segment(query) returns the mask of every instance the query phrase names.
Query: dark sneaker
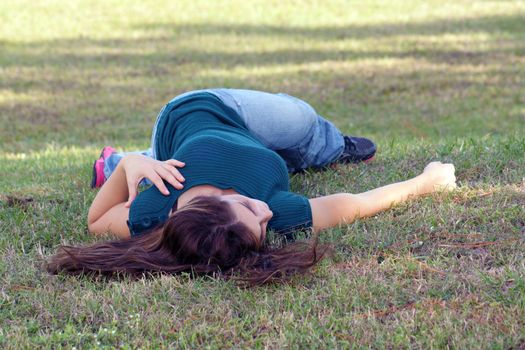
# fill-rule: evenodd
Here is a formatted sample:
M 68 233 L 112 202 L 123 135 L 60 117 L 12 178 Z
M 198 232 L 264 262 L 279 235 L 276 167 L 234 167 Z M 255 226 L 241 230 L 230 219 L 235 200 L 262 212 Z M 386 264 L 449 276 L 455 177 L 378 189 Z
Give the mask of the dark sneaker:
M 366 138 L 350 136 L 344 135 L 345 146 L 343 152 L 336 161 L 337 163 L 341 163 L 345 164 L 350 163 L 355 163 L 371 161 L 374 156 L 376 152 L 376 147 L 374 143 L 370 140 Z
M 102 186 L 106 180 L 104 174 L 104 165 L 105 159 L 115 152 L 113 148 L 109 146 L 105 146 L 102 151 L 99 158 L 94 162 L 93 169 L 93 174 L 91 184 L 91 188 L 98 188 Z

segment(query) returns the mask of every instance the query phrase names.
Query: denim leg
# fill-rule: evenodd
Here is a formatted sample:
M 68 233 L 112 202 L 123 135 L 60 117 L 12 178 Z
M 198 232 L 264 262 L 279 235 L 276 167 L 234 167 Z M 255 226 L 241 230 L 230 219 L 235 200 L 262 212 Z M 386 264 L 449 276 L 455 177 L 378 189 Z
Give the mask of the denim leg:
M 344 148 L 344 137 L 334 124 L 321 117 L 308 103 L 295 97 L 283 93 L 275 94 L 257 91 L 233 89 L 212 89 L 207 91 L 216 95 L 227 105 L 237 111 L 252 134 L 258 138 L 264 145 L 280 154 L 286 162 L 289 171 L 293 172 L 310 167 L 323 167 L 333 162 L 342 152 Z
M 141 154 L 152 158 L 152 149 L 142 151 L 130 152 L 114 153 L 105 159 L 104 164 L 104 174 L 106 181 L 114 171 L 121 159 L 125 156 L 131 154 Z M 150 180 L 144 179 L 140 184 L 146 185 L 151 184 Z
M 335 125 L 322 117 L 305 101 L 283 93 L 276 94 L 259 91 L 236 89 L 220 89 L 207 89 L 187 92 L 174 98 L 170 102 L 197 92 L 206 92 L 214 94 L 228 106 L 236 111 L 244 121 L 249 131 L 267 147 L 275 151 L 285 160 L 289 173 L 312 167 L 323 167 L 335 161 L 344 150 L 344 139 L 342 134 Z M 155 137 L 159 117 L 162 113 L 164 107 L 159 113 L 153 129 L 151 145 L 153 150 L 151 155 L 154 159 Z
M 340 156 L 344 149 L 344 139 L 342 133 L 330 122 L 319 116 L 316 120 L 312 127 L 304 136 L 303 142 L 294 147 L 275 151 L 287 162 L 288 171 L 292 173 L 311 167 L 316 168 L 320 168 L 328 165 L 332 163 Z

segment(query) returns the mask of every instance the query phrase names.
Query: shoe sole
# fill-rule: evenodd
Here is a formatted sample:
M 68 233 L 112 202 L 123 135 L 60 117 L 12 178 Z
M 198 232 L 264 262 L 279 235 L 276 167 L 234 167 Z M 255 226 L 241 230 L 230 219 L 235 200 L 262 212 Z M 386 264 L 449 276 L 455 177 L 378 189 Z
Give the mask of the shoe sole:
M 104 182 L 103 180 L 100 180 L 98 175 L 99 173 L 103 174 L 103 162 L 100 162 L 100 158 L 94 162 L 93 167 L 93 175 L 91 184 L 92 188 L 98 188 L 102 186 Z
M 362 162 L 367 164 L 373 161 L 374 161 L 375 157 L 375 153 L 368 158 L 363 160 Z
M 91 188 L 98 188 L 102 186 L 105 180 L 99 181 L 98 176 L 99 172 L 103 174 L 103 166 L 105 159 L 115 152 L 113 148 L 109 146 L 105 146 L 102 150 L 99 157 L 93 164 L 93 173 L 91 183 Z M 97 166 L 99 162 L 102 158 L 102 168 L 98 167 Z
M 95 161 L 92 168 L 93 173 L 92 176 L 91 185 L 90 185 L 92 189 L 96 188 L 97 179 L 97 175 L 96 164 L 98 160 L 95 160 Z

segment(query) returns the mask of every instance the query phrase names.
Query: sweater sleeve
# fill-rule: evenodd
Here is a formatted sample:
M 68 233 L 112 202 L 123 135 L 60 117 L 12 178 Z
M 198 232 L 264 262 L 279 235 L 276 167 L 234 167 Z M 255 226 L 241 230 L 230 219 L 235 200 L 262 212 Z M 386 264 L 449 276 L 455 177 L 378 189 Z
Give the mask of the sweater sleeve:
M 273 213 L 273 216 L 268 225 L 268 228 L 279 234 L 290 236 L 295 231 L 306 229 L 312 227 L 312 213 L 309 201 L 306 197 L 291 192 L 281 191 L 273 195 L 268 202 L 268 204 Z

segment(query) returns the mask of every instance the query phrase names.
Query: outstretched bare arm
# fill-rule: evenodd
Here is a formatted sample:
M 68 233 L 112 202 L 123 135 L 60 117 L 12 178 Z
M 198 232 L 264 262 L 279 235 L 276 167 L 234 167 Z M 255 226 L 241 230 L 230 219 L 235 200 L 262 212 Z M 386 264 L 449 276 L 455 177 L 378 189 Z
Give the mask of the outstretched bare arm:
M 310 200 L 312 211 L 314 230 L 318 231 L 324 229 L 344 224 L 350 223 L 357 219 L 374 215 L 379 212 L 388 209 L 393 205 L 403 202 L 409 199 L 444 189 L 451 189 L 456 188 L 454 172 L 455 170 L 453 164 L 443 164 L 440 162 L 432 162 L 425 167 L 423 173 L 409 180 L 388 185 L 358 194 L 342 193 L 311 199 Z

